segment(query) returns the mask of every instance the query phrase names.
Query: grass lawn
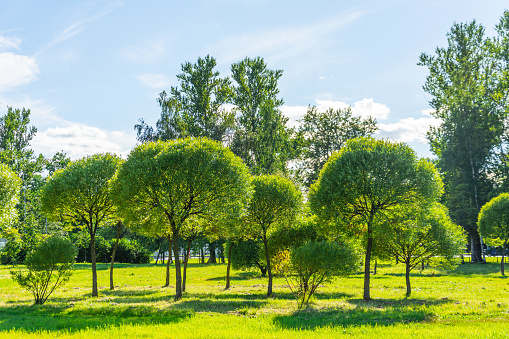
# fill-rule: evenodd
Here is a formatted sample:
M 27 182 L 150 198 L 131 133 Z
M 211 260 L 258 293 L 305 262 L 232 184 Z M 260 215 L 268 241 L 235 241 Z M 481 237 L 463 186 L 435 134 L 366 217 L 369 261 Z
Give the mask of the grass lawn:
M 191 263 L 188 273 L 187 291 L 181 301 L 173 302 L 174 287 L 163 288 L 166 268 L 162 265 L 135 265 L 117 264 L 115 271 L 116 290 L 110 292 L 108 264 L 98 264 L 99 298 L 91 298 L 91 269 L 89 264 L 78 264 L 70 282 L 52 294 L 44 306 L 34 306 L 31 294 L 19 288 L 10 278 L 9 271 L 12 267 L 0 266 L 0 337 L 25 337 L 42 338 L 53 337 L 189 338 L 334 338 L 340 336 L 360 338 L 509 338 L 509 280 L 500 276 L 498 265 L 492 257 L 488 264 L 464 264 L 451 272 L 429 270 L 413 272 L 411 279 L 413 290 L 411 298 L 404 298 L 406 286 L 403 265 L 379 265 L 378 274 L 372 276 L 371 291 L 372 301 L 362 301 L 363 274 L 338 279 L 332 284 L 319 289 L 310 307 L 300 312 L 296 312 L 296 303 L 283 278 L 274 279 L 275 298 L 265 298 L 267 280 L 254 272 L 232 271 L 232 289 L 224 291 L 226 264 L 207 265 Z M 173 282 L 174 271 L 170 271 Z

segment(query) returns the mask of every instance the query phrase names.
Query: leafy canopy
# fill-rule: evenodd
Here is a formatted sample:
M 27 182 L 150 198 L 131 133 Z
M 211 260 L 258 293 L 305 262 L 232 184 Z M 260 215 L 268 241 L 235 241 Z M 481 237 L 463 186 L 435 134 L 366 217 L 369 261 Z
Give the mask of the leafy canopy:
M 16 205 L 18 201 L 18 194 L 20 189 L 21 183 L 21 179 L 12 171 L 4 164 L 0 164 L 0 231 L 9 226 L 16 220 L 17 214 Z

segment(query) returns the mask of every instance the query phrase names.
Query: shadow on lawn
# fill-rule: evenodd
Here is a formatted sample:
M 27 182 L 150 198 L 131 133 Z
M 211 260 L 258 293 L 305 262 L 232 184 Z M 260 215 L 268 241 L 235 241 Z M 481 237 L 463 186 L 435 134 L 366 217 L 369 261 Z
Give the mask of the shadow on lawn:
M 274 324 L 286 329 L 306 329 L 310 330 L 321 327 L 327 326 L 336 327 L 340 326 L 343 327 L 367 325 L 376 326 L 389 326 L 398 323 L 417 323 L 432 320 L 435 314 L 429 309 L 429 306 L 438 305 L 451 302 L 449 299 L 433 300 L 415 299 L 402 299 L 398 300 L 386 299 L 374 299 L 369 301 L 365 301 L 361 299 L 354 299 L 347 301 L 357 307 L 353 309 L 331 309 L 323 311 L 318 311 L 310 307 L 304 310 L 296 312 L 290 315 L 279 315 L 274 317 Z
M 194 312 L 187 310 L 163 309 L 142 305 L 138 306 L 122 305 L 110 305 L 106 307 L 73 308 L 73 304 L 49 304 L 47 305 L 38 305 L 10 307 L 0 307 L 0 331 L 5 331 L 13 329 L 22 329 L 28 332 L 34 332 L 42 330 L 49 331 L 56 331 L 65 330 L 73 332 L 88 328 L 93 328 L 111 326 L 119 326 L 127 324 L 137 325 L 178 322 L 192 316 Z

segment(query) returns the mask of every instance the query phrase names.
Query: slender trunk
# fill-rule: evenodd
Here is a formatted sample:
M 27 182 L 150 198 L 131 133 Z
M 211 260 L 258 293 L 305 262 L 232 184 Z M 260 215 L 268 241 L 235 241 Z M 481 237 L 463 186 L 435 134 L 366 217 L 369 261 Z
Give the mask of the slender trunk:
M 365 259 L 364 285 L 364 290 L 363 299 L 366 300 L 370 300 L 370 263 L 372 247 L 372 243 L 373 239 L 372 240 L 371 230 L 368 230 L 368 236 L 366 252 Z
M 188 262 L 190 255 L 191 246 L 192 244 L 192 240 L 188 242 L 188 245 L 185 254 L 184 262 L 183 277 L 182 288 L 182 292 L 185 292 L 186 290 L 186 282 L 187 270 Z
M 263 238 L 265 253 L 266 261 L 267 263 L 268 283 L 267 297 L 271 297 L 273 293 L 272 292 L 272 275 L 270 262 L 270 258 L 268 250 L 268 243 L 266 235 L 266 229 L 264 229 L 263 232 Z
M 479 234 L 476 228 L 470 232 L 473 240 L 472 261 L 481 262 L 485 262 L 485 258 L 483 256 L 482 242 Z M 476 217 L 480 210 L 478 193 L 477 180 L 478 173 L 473 160 L 472 152 L 469 146 L 469 157 L 471 168 L 472 179 L 473 181 L 474 199 L 476 211 Z
M 505 240 L 504 243 L 502 252 L 501 265 L 501 275 L 503 276 L 505 275 L 504 266 L 504 261 L 506 248 L 507 244 L 507 240 Z
M 471 238 L 471 243 L 472 241 L 471 247 L 471 251 L 472 257 L 471 261 L 474 262 L 483 262 L 482 253 L 482 248 L 479 234 L 477 230 L 473 230 L 470 232 Z
M 110 290 L 114 290 L 113 275 L 114 262 L 115 256 L 119 241 L 120 237 L 121 225 L 122 225 L 120 221 L 117 224 L 117 233 L 116 240 L 112 253 L 110 269 Z
M 230 287 L 230 274 L 231 260 L 231 256 L 232 248 L 234 245 L 234 243 L 232 241 L 231 243 L 228 250 L 227 266 L 226 279 L 226 285 L 225 290 L 228 290 Z
M 171 257 L 172 249 L 172 245 L 171 236 L 168 236 L 169 245 L 168 247 L 169 253 L 167 262 L 166 267 L 166 279 L 164 288 L 165 287 L 169 287 L 170 281 L 170 264 L 171 260 L 169 258 Z M 163 253 L 163 261 L 164 259 L 164 251 Z
M 215 242 L 210 242 L 209 245 L 209 254 L 210 252 L 208 263 L 217 263 L 216 255 L 215 248 L 216 250 Z
M 376 275 L 377 273 L 377 259 L 375 259 L 374 269 L 374 273 L 372 274 Z
M 410 263 L 408 260 L 406 263 L 406 296 L 407 298 L 410 297 L 411 293 L 410 273 Z
M 97 275 L 96 261 L 95 240 L 95 232 L 91 232 L 91 254 L 92 274 L 92 279 L 93 283 L 92 290 L 92 297 L 98 297 Z
M 176 272 L 175 276 L 176 282 L 176 292 L 174 300 L 177 301 L 181 299 L 182 297 L 182 279 L 180 262 L 179 253 L 179 235 L 178 233 L 175 229 L 173 232 L 173 251 L 175 263 L 175 268 Z
M 157 265 L 159 259 L 160 253 L 160 249 L 157 254 L 156 260 L 155 261 L 155 265 Z

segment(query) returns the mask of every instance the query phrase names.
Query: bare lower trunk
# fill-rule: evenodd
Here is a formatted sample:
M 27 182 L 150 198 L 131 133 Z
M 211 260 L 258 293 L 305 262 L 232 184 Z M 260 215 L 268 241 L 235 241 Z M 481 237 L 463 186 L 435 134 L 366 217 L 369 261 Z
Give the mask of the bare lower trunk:
M 215 242 L 210 242 L 209 245 L 209 258 L 208 263 L 217 263 L 216 253 L 215 251 L 216 249 Z
M 182 279 L 180 262 L 179 253 L 179 236 L 177 232 L 174 232 L 173 239 L 173 250 L 175 265 L 176 275 L 175 273 L 176 285 L 176 289 L 175 296 L 174 300 L 177 301 L 181 299 L 183 294 L 182 287 Z
M 471 255 L 472 253 L 471 261 L 474 262 L 482 262 L 484 261 L 482 257 L 482 248 L 478 231 L 473 229 L 470 233 L 471 237 Z
M 272 275 L 270 261 L 270 256 L 268 250 L 268 243 L 266 235 L 266 230 L 264 230 L 263 237 L 264 246 L 267 265 L 267 269 L 268 277 L 269 281 L 268 282 L 267 297 L 271 297 L 273 293 L 272 290 Z
M 377 273 L 377 259 L 375 259 L 374 269 L 374 273 L 372 274 L 376 275 Z
M 410 297 L 411 293 L 410 273 L 410 264 L 408 261 L 406 264 L 406 296 L 407 298 Z
M 164 288 L 165 287 L 169 287 L 170 281 L 170 264 L 171 260 L 169 258 L 171 257 L 172 249 L 172 243 L 170 235 L 168 238 L 169 244 L 168 248 L 169 252 L 168 258 L 166 266 L 166 279 Z M 163 261 L 164 259 L 164 251 L 163 253 Z
M 114 261 L 120 237 L 121 225 L 122 225 L 121 222 L 118 222 L 117 225 L 117 235 L 116 240 L 112 253 L 110 269 L 110 290 L 114 290 L 113 273 L 114 265 Z
M 234 243 L 232 242 L 229 247 L 228 252 L 227 264 L 226 281 L 226 285 L 225 290 L 228 290 L 230 287 L 230 274 L 231 260 L 231 256 L 232 248 L 234 245 Z
M 186 290 L 186 281 L 187 271 L 188 261 L 190 256 L 190 252 L 192 243 L 192 241 L 189 241 L 186 251 L 185 255 L 184 264 L 183 274 L 182 291 L 185 292 Z
M 92 279 L 93 283 L 92 290 L 92 297 L 98 297 L 97 275 L 96 259 L 95 242 L 95 234 L 91 234 L 91 253 L 92 273 Z
M 501 265 L 501 275 L 503 276 L 505 275 L 504 266 L 504 261 L 506 248 L 507 244 L 507 239 L 504 243 L 502 252 Z
M 368 238 L 366 251 L 365 260 L 364 284 L 364 290 L 363 299 L 366 300 L 370 300 L 370 261 L 371 257 L 372 245 L 373 239 L 372 241 L 371 231 L 368 231 Z

